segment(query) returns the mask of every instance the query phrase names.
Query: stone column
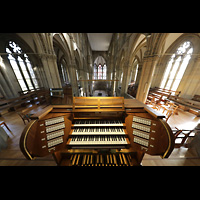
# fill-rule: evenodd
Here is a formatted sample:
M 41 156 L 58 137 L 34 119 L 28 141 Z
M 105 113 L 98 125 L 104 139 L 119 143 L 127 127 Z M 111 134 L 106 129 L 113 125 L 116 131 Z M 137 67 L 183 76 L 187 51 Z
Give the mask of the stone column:
M 138 85 L 139 84 L 140 76 L 141 78 L 142 66 L 143 64 L 141 62 L 137 64 L 139 65 L 138 68 L 137 77 L 136 78 L 135 85 Z
M 88 66 L 89 72 L 88 70 L 89 76 L 89 80 L 92 80 L 92 76 L 94 68 L 93 67 L 91 54 L 90 56 L 88 53 L 87 58 L 87 64 L 89 67 Z M 87 82 L 88 88 L 88 96 L 91 95 L 92 95 L 92 81 L 88 81 L 90 82 Z
M 115 76 L 115 72 L 113 68 L 114 68 L 113 63 L 113 59 L 111 59 L 111 61 L 109 63 L 109 68 L 108 66 L 106 67 L 110 69 L 110 76 L 109 74 L 110 80 L 114 80 L 115 79 L 114 74 Z M 111 95 L 114 95 L 114 81 L 111 81 L 110 84 L 111 91 Z M 112 73 L 112 77 L 111 75 Z
M 152 80 L 155 68 L 158 61 L 158 56 L 149 56 L 147 55 L 144 59 L 143 65 L 141 73 L 141 77 L 140 78 L 137 92 L 136 99 L 144 103 L 146 102 L 147 97 Z
M 69 65 L 69 70 L 71 81 L 72 90 L 73 96 L 79 97 L 77 96 L 79 96 L 78 85 L 76 74 L 76 70 L 77 68 L 75 60 L 75 56 L 73 48 L 73 38 L 70 34 L 69 36 L 70 40 L 70 45 L 72 50 L 71 52 L 72 56 L 71 65 Z M 80 77 L 80 74 L 79 75 Z
M 127 60 L 124 64 L 123 72 L 123 76 L 121 88 L 121 96 L 122 96 L 126 95 L 124 94 L 127 93 L 128 84 L 130 77 L 131 65 L 128 64 L 128 62 Z
M 41 62 L 42 60 L 44 70 L 47 78 L 48 86 L 51 88 L 60 88 L 62 87 L 59 74 L 56 61 L 56 55 L 48 55 L 42 54 L 41 56 L 40 54 Z
M 71 66 L 70 64 L 69 66 L 69 70 L 71 82 L 73 96 L 77 96 L 75 97 L 79 96 L 78 87 L 78 85 L 76 75 L 76 66 L 75 62 L 72 62 Z
M 21 89 L 15 76 L 13 71 L 9 65 L 10 65 L 10 62 L 7 61 L 7 59 L 3 59 L 0 55 L 0 91 L 4 97 L 8 98 L 12 98 L 16 96 L 18 96 L 18 91 L 22 90 Z
M 87 85 L 89 83 L 86 81 L 81 81 L 80 79 L 80 83 L 83 89 L 83 93 L 89 94 L 88 93 Z M 82 69 L 78 70 L 80 71 L 80 75 L 82 78 L 82 80 L 87 80 L 87 73 L 86 75 L 87 72 Z

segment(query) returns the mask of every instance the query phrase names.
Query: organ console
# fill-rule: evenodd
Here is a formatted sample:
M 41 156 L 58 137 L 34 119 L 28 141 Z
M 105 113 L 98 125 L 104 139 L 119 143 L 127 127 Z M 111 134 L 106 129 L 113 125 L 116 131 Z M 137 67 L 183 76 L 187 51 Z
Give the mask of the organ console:
M 163 158 L 168 158 L 174 148 L 174 138 L 170 127 L 163 118 L 165 117 L 135 99 L 125 99 L 122 97 L 73 97 L 73 105 L 51 105 L 45 108 L 31 117 L 32 120 L 27 125 L 23 131 L 20 140 L 20 148 L 22 152 L 27 159 L 32 160 L 38 157 L 43 157 L 52 154 L 57 165 L 72 166 L 136 166 L 141 165 L 142 160 L 145 153 L 152 155 L 159 155 Z

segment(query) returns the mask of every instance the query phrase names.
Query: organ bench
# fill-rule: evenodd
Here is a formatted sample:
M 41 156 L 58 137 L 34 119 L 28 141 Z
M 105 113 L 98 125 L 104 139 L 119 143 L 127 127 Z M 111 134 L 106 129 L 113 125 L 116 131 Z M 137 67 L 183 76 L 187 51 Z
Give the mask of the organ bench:
M 31 116 L 31 120 L 24 129 L 20 138 L 20 148 L 22 152 L 27 159 L 32 160 L 38 157 L 43 157 L 52 154 L 57 165 L 72 166 L 140 166 L 145 153 L 153 156 L 158 154 L 163 158 L 169 157 L 174 148 L 174 137 L 171 129 L 164 119 L 164 115 L 159 114 L 144 104 L 134 99 L 125 99 L 122 97 L 73 97 L 73 105 L 51 105 L 45 108 L 41 111 Z

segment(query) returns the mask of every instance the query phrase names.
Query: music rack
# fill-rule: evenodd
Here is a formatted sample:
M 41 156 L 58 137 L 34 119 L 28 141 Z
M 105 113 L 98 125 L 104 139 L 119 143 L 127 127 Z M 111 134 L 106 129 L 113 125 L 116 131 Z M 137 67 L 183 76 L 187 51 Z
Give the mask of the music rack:
M 119 112 L 119 111 L 123 112 L 124 110 L 124 97 L 85 97 L 73 97 L 73 112 Z

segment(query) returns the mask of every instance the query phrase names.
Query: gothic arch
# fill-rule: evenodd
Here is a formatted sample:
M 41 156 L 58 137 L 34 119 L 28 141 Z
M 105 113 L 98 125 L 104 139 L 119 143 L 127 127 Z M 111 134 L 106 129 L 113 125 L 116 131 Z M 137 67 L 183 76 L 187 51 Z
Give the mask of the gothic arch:
M 94 61 L 94 64 L 98 65 L 101 64 L 102 65 L 106 64 L 106 62 L 103 56 L 100 55 L 96 57 Z
M 176 50 L 180 44 L 184 42 L 185 41 L 190 41 L 192 44 L 194 49 L 193 54 L 198 54 L 200 51 L 200 36 L 198 34 L 192 33 L 187 33 L 183 34 L 175 40 L 173 42 L 168 48 L 165 53 L 168 54 L 166 53 L 171 53 L 175 51 L 176 51 Z M 167 42 L 167 37 L 166 40 Z
M 48 87 L 48 85 L 46 81 L 46 77 L 41 68 L 42 64 L 37 52 L 39 48 L 37 48 L 37 42 L 35 38 L 35 35 L 31 33 L 5 33 L 7 34 L 2 33 L 1 35 L 0 33 L 0 40 L 1 52 L 5 52 L 6 54 L 6 45 L 7 47 L 9 41 L 13 41 L 14 42 L 20 46 L 23 52 L 26 52 L 30 60 L 31 64 L 35 71 L 37 79 L 38 79 L 40 87 Z M 6 83 L 6 87 L 4 87 L 6 96 L 9 97 L 13 97 L 18 96 L 18 91 L 22 90 L 21 89 L 15 76 L 10 63 L 7 55 L 2 55 L 6 68 L 6 72 L 2 71 L 4 75 L 4 77 L 1 84 L 5 84 L 2 82 L 5 81 Z
M 146 44 L 146 39 L 144 35 L 143 34 L 139 34 L 139 32 L 136 36 L 131 38 L 129 46 L 130 50 L 129 49 L 130 55 L 130 60 L 133 54 L 134 56 L 134 52 L 137 52 L 140 47 L 141 49 L 141 44 L 142 46 L 145 42 Z
M 54 43 L 59 46 L 59 47 L 62 51 L 66 59 L 67 64 L 70 65 L 71 65 L 72 57 L 69 46 L 68 45 L 68 44 L 64 38 L 65 37 L 61 34 L 56 33 L 56 34 L 53 35 L 53 43 Z
M 163 52 L 163 56 L 161 57 L 160 58 L 158 66 L 160 66 L 160 69 L 165 69 L 166 65 L 164 64 L 167 63 L 170 57 L 177 49 L 182 43 L 186 41 L 190 41 L 192 44 L 194 49 L 193 50 L 193 54 L 198 54 L 200 51 L 200 36 L 196 34 L 191 34 L 185 33 L 187 34 L 183 34 L 179 37 L 174 39 L 174 40 L 165 52 Z M 164 42 L 163 41 L 163 46 L 168 40 L 168 38 L 170 34 L 168 34 L 168 37 L 166 37 Z M 197 56 L 193 55 L 193 59 L 194 58 Z M 162 71 L 163 73 L 163 70 Z
M 79 53 L 77 49 L 74 51 L 74 56 L 76 64 L 77 69 L 82 70 L 83 68 L 83 66 L 81 58 Z
M 165 43 L 169 43 L 169 41 L 171 45 L 163 52 L 163 56 L 160 58 L 155 70 L 154 76 L 151 87 L 156 87 L 154 86 L 160 87 L 160 84 L 162 79 L 164 75 L 165 70 L 168 64 L 170 57 L 171 59 L 172 54 L 176 52 L 178 47 L 182 44 L 187 41 L 191 42 L 193 49 L 192 57 L 191 58 L 186 69 L 185 74 L 187 74 L 191 73 L 196 70 L 194 63 L 196 58 L 198 58 L 198 55 L 200 51 L 200 38 L 198 34 L 193 33 L 177 34 L 179 37 L 175 37 L 176 35 L 171 35 L 175 33 L 169 33 L 165 39 Z M 183 75 L 182 79 L 178 88 L 179 90 L 180 88 L 183 94 L 185 89 L 186 91 L 186 87 L 181 86 L 183 82 L 185 86 L 189 83 L 187 83 L 183 81 L 184 79 L 188 76 Z M 173 42 L 172 40 L 173 38 Z
M 116 66 L 116 70 L 118 70 L 123 69 L 123 65 L 125 60 L 125 51 L 123 48 L 122 50 L 116 61 L 115 66 Z

